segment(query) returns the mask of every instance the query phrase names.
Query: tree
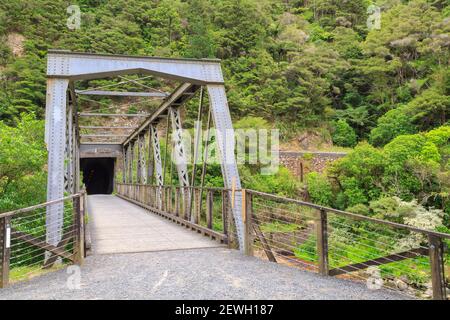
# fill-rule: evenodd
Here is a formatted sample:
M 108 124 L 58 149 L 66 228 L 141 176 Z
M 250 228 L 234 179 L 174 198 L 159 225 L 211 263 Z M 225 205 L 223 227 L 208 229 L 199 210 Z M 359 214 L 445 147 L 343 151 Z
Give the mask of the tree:
M 399 135 L 411 134 L 416 132 L 416 128 L 412 121 L 411 117 L 404 111 L 404 108 L 399 107 L 399 108 L 391 110 L 378 119 L 377 127 L 371 130 L 369 138 L 370 143 L 376 146 L 383 146 Z
M 0 212 L 3 212 L 21 207 L 38 203 L 45 200 L 45 187 L 46 173 L 43 168 L 47 160 L 43 134 L 44 132 L 44 122 L 35 120 L 32 115 L 23 115 L 16 127 L 9 127 L 0 121 Z
M 421 130 L 428 130 L 436 126 L 444 125 L 450 116 L 450 96 L 441 94 L 438 90 L 433 88 L 426 90 L 405 106 L 405 113 L 410 116 L 413 122 L 417 124 Z
M 357 141 L 357 137 L 355 132 L 353 128 L 344 120 L 339 120 L 334 123 L 333 128 L 332 138 L 334 143 L 339 146 L 346 147 L 353 147 L 356 145 Z

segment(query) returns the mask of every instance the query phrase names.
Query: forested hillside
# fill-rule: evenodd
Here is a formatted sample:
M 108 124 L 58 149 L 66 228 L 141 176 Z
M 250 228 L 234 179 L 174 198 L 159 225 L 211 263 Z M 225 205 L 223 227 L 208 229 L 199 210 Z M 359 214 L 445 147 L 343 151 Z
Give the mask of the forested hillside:
M 45 80 L 44 75 L 46 51 L 51 48 L 71 49 L 76 51 L 200 58 L 213 57 L 223 59 L 232 112 L 237 117 L 244 115 L 262 116 L 291 133 L 293 128 L 323 127 L 333 133 L 333 121 L 342 120 L 337 126 L 340 131 L 356 132 L 358 140 L 367 139 L 376 146 L 384 145 L 397 135 L 431 129 L 447 122 L 449 107 L 449 8 L 445 0 L 382 1 L 354 0 L 350 1 L 322 0 L 311 1 L 251 0 L 211 0 L 167 1 L 121 0 L 115 1 L 95 0 L 64 1 L 60 0 L 10 0 L 0 4 L 0 64 L 2 72 L 0 103 L 0 119 L 13 124 L 21 112 L 34 112 L 41 118 L 44 107 Z M 81 29 L 71 31 L 65 26 L 69 14 L 65 11 L 70 4 L 78 4 L 82 10 Z M 367 30 L 368 7 L 372 2 L 381 6 L 381 30 Z M 339 144 L 353 146 L 357 140 L 334 138 Z
M 450 55 L 450 7 L 447 0 L 351 0 L 175 0 L 159 1 L 137 0 L 11 0 L 0 3 L 0 119 L 5 133 L 8 127 L 10 139 L 18 139 L 13 130 L 25 126 L 21 113 L 34 114 L 38 120 L 43 118 L 45 103 L 45 66 L 47 49 L 56 48 L 87 52 L 197 58 L 213 57 L 222 59 L 232 115 L 236 121 L 244 117 L 263 117 L 267 125 L 281 129 L 283 141 L 295 140 L 300 133 L 307 131 L 316 132 L 340 146 L 353 147 L 360 143 L 354 152 L 334 165 L 324 175 L 314 174 L 308 178 L 311 197 L 314 201 L 345 209 L 363 205 L 359 210 L 370 212 L 370 202 L 395 196 L 408 201 L 415 199 L 424 206 L 434 206 L 449 212 L 449 153 L 450 75 L 448 66 Z M 78 4 L 82 12 L 80 29 L 70 30 L 66 25 L 68 17 L 67 6 Z M 13 181 L 17 172 L 11 169 L 12 155 L 1 150 L 3 189 L 6 181 Z M 370 4 L 381 7 L 381 28 L 369 28 Z M 280 187 L 282 176 L 270 186 L 280 192 L 295 193 L 296 186 Z M 252 186 L 261 182 L 257 177 L 251 177 Z M 153 82 L 153 86 L 164 87 L 165 83 Z M 240 121 L 252 123 L 246 118 Z

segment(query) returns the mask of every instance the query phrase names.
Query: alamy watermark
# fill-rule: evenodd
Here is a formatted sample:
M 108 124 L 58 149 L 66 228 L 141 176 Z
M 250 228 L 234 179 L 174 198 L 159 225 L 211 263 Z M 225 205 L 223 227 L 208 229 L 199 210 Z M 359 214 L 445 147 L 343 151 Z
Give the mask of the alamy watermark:
M 376 266 L 370 266 L 367 270 L 367 275 L 368 273 L 369 277 L 366 282 L 367 288 L 371 290 L 377 290 L 381 289 L 384 283 L 383 279 L 382 278 L 380 269 Z
M 280 161 L 279 154 L 279 139 L 280 135 L 278 129 L 266 130 L 268 129 L 230 129 L 223 131 L 213 128 L 209 130 L 199 130 L 201 124 L 196 123 L 193 136 L 189 130 L 182 130 L 173 134 L 168 148 L 172 150 L 172 155 L 171 160 L 174 164 L 188 165 L 194 163 L 200 166 L 205 160 L 208 165 L 214 164 L 221 165 L 252 165 L 257 166 L 262 175 L 272 175 L 278 173 Z
M 66 271 L 69 276 L 68 277 L 66 283 L 67 288 L 70 290 L 80 290 L 81 288 L 81 268 L 76 265 L 72 265 L 68 267 Z
M 378 6 L 374 5 L 370 5 L 367 10 L 367 12 L 369 16 L 367 20 L 367 26 L 369 30 L 380 30 L 381 28 L 381 8 Z
M 67 27 L 71 30 L 77 30 L 81 28 L 81 11 L 79 6 L 77 5 L 69 5 L 71 6 L 67 7 L 67 12 L 70 16 L 68 18 L 66 23 Z

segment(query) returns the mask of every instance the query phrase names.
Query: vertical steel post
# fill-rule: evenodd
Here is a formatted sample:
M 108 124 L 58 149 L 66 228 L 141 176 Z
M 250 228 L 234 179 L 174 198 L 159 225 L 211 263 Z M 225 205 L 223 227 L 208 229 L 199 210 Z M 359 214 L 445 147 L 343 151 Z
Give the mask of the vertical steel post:
M 207 86 L 210 105 L 211 110 L 216 130 L 217 146 L 218 152 L 220 159 L 225 188 L 230 189 L 234 179 L 237 190 L 241 189 L 241 184 L 234 151 L 235 141 L 235 135 L 227 100 L 224 85 L 218 85 L 208 84 Z M 232 213 L 234 217 L 240 250 L 244 252 L 244 243 L 243 239 L 245 232 L 242 220 L 243 201 L 240 193 L 238 193 L 235 198 L 232 204 Z
M 48 78 L 47 83 L 46 116 L 46 130 L 45 134 L 48 151 L 48 164 L 47 197 L 48 201 L 60 199 L 64 197 L 65 159 L 67 119 L 66 120 L 67 112 L 67 92 L 69 81 L 68 79 L 54 78 Z M 62 203 L 57 203 L 47 207 L 46 218 L 46 240 L 48 244 L 56 246 L 60 242 L 62 237 L 63 215 L 64 208 Z M 46 257 L 51 255 L 47 252 Z
M 156 191 L 157 196 L 156 197 L 157 204 L 154 206 L 161 209 L 162 204 L 162 200 L 161 187 L 164 183 L 162 163 L 160 146 L 158 133 L 156 127 L 151 123 L 150 127 L 153 149 L 155 165 L 155 172 L 156 184 L 159 188 Z
M 147 170 L 148 168 L 147 175 L 147 183 L 151 185 L 152 183 L 153 185 L 154 169 L 154 163 L 153 154 L 152 139 L 151 126 L 150 124 L 148 131 L 148 163 Z
M 141 160 L 141 152 L 140 135 L 138 135 L 136 143 L 137 147 L 137 152 L 136 171 L 136 183 L 139 184 L 141 183 L 141 163 L 140 158 Z

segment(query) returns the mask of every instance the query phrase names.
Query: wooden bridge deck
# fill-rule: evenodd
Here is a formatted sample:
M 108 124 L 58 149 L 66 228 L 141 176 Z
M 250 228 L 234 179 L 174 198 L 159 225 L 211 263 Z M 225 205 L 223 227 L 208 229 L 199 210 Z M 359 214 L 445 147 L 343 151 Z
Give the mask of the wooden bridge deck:
M 125 253 L 159 251 L 204 248 L 208 248 L 221 246 L 219 243 L 194 232 L 190 231 L 163 218 L 152 214 L 138 206 L 115 196 L 105 195 L 93 195 L 88 197 L 88 210 L 93 254 L 102 254 Z

